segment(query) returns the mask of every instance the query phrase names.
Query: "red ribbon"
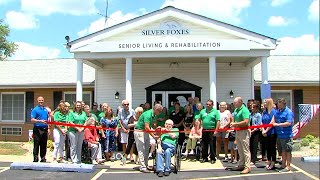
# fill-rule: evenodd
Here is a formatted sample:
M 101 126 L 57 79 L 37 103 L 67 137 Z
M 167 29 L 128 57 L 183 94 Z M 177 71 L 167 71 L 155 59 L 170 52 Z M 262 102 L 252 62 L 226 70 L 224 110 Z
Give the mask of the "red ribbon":
M 115 130 L 115 128 L 104 128 L 100 126 L 84 125 L 77 124 L 65 123 L 53 121 L 48 121 L 47 124 L 64 126 L 73 127 L 80 127 L 92 129 L 96 129 L 111 130 Z M 230 130 L 240 131 L 241 130 L 266 128 L 269 127 L 273 127 L 273 125 L 271 124 L 264 124 L 260 125 L 250 126 L 238 128 L 237 127 L 233 128 L 227 128 L 219 129 L 216 131 L 220 132 L 224 132 Z M 178 130 L 174 131 L 165 131 L 160 129 L 157 129 L 153 130 L 129 130 L 127 131 L 132 131 L 149 132 L 147 133 L 154 132 L 158 133 L 177 132 L 181 133 L 186 132 L 190 132 L 190 130 L 186 131 L 185 130 L 181 131 Z M 215 132 L 216 130 L 214 129 L 210 130 L 203 130 L 203 132 Z

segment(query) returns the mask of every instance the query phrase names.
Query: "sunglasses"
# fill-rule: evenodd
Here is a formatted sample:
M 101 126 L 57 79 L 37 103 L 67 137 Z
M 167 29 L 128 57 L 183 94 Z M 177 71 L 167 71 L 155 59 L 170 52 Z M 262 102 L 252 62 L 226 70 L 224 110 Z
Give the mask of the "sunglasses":
M 123 104 L 124 106 L 128 106 L 130 104 Z

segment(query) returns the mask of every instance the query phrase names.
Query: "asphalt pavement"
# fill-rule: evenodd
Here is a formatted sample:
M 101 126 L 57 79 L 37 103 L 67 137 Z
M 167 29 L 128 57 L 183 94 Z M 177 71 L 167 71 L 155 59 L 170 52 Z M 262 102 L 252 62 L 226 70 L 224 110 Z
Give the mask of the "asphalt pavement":
M 214 164 L 196 162 L 185 160 L 181 162 L 181 170 L 177 174 L 171 173 L 170 176 L 161 178 L 160 179 L 200 179 L 240 179 L 251 180 L 259 178 L 259 180 L 282 179 L 299 179 L 303 180 L 310 179 L 319 179 L 319 163 L 305 163 L 301 161 L 301 158 L 293 158 L 292 162 L 293 166 L 292 171 L 287 173 L 280 173 L 276 171 L 266 171 L 264 168 L 265 162 L 262 162 L 252 165 L 252 172 L 241 176 L 239 171 L 231 171 L 225 170 L 225 167 L 234 166 L 234 164 L 218 161 Z M 155 179 L 159 179 L 154 173 L 141 173 L 137 170 L 138 166 L 134 164 L 128 164 L 125 166 L 120 165 L 120 161 L 113 162 L 109 162 L 105 165 L 98 165 L 93 173 L 62 172 L 37 171 L 31 170 L 11 170 L 9 169 L 11 162 L 0 162 L 0 180 L 17 180 L 40 179 L 67 179 L 73 180 L 104 179 L 128 180 Z M 149 161 L 149 166 L 153 162 Z

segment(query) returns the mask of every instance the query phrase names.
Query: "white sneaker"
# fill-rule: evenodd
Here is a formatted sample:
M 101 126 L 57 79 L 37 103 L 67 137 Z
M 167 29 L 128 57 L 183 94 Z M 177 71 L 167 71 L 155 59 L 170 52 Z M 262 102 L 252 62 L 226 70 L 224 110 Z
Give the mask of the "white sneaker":
M 60 163 L 56 160 L 53 160 L 52 163 L 56 163 L 54 164 Z
M 96 160 L 92 160 L 92 164 L 95 165 L 99 164 L 98 163 Z
M 194 151 L 192 149 L 189 154 L 192 155 L 194 155 Z
M 188 154 L 189 153 L 185 152 L 181 154 L 184 156 L 188 156 Z

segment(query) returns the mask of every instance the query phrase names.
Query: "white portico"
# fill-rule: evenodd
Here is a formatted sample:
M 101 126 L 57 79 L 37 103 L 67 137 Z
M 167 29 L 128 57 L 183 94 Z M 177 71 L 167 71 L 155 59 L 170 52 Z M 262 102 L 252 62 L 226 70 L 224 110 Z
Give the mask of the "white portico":
M 173 99 L 194 96 L 199 97 L 203 102 L 210 98 L 216 102 L 226 101 L 231 103 L 230 91 L 234 92 L 234 96 L 242 96 L 244 100 L 252 98 L 254 93 L 253 70 L 254 65 L 261 62 L 263 83 L 268 85 L 268 74 L 267 59 L 271 50 L 276 48 L 276 39 L 275 39 L 195 14 L 172 7 L 164 8 L 75 40 L 68 43 L 69 50 L 78 61 L 77 84 L 77 100 L 82 100 L 82 62 L 96 68 L 95 95 L 95 101 L 108 103 L 114 108 L 119 105 L 122 99 L 127 99 L 133 108 L 144 102 L 153 103 L 156 99 L 169 108 Z M 118 91 L 121 98 L 115 100 L 114 95 Z M 265 85 L 262 89 L 269 87 Z

